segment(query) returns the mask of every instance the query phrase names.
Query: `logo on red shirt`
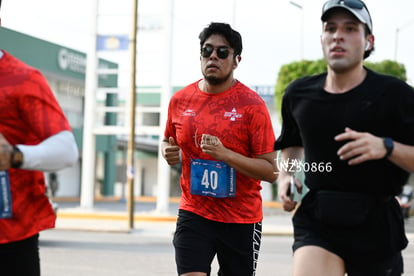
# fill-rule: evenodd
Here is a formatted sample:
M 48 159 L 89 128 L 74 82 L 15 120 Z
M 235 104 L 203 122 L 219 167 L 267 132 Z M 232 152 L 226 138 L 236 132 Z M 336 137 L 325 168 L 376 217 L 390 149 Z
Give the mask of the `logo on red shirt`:
M 236 108 L 233 108 L 231 112 L 226 112 L 224 113 L 224 117 L 229 117 L 231 121 L 235 121 L 237 119 L 241 118 L 243 114 L 237 113 Z
M 194 110 L 190 109 L 186 109 L 182 114 L 182 116 L 196 116 L 196 112 Z

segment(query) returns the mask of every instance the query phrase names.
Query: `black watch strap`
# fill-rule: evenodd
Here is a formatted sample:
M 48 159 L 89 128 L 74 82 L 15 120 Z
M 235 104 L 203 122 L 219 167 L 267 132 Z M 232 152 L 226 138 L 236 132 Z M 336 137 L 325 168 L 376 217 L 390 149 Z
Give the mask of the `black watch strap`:
M 12 169 L 13 168 L 19 168 L 22 166 L 23 162 L 23 154 L 19 149 L 17 146 L 13 146 L 13 150 L 11 153 L 10 161 Z
M 394 148 L 394 142 L 392 138 L 388 137 L 384 137 L 383 139 L 384 145 L 386 149 L 386 155 L 383 157 L 385 158 L 389 157 L 392 153 Z

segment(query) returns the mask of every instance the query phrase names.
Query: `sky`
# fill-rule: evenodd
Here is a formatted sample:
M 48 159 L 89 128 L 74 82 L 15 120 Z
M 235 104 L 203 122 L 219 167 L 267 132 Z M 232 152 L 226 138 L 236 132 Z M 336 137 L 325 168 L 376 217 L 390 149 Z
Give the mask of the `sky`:
M 321 24 L 320 17 L 323 0 L 299 0 L 293 1 L 303 8 L 293 5 L 287 0 L 211 0 L 207 1 L 195 0 L 172 0 L 172 12 L 167 10 L 166 0 L 139 0 L 138 4 L 137 73 L 137 85 L 159 85 L 163 81 L 167 60 L 171 62 L 171 81 L 173 86 L 182 86 L 195 81 L 201 78 L 199 59 L 199 44 L 198 35 L 203 28 L 213 21 L 226 22 L 242 34 L 243 42 L 242 60 L 235 72 L 236 78 L 248 85 L 275 85 L 279 68 L 284 64 L 302 59 L 311 60 L 322 58 L 320 43 Z M 64 46 L 85 52 L 89 51 L 91 38 L 95 35 L 90 27 L 93 21 L 91 7 L 92 0 L 3 0 L 0 14 L 2 26 Z M 414 42 L 414 0 L 365 0 L 372 16 L 375 39 L 375 51 L 367 60 L 372 62 L 395 59 L 406 66 L 409 84 L 414 84 L 414 59 L 411 54 Z M 101 35 L 121 34 L 130 36 L 132 27 L 132 0 L 98 0 L 97 33 Z M 120 64 L 120 86 L 128 86 L 131 54 L 127 51 L 98 52 L 99 56 Z M 172 39 L 168 41 L 164 27 L 170 23 Z M 167 19 L 171 14 L 172 20 Z

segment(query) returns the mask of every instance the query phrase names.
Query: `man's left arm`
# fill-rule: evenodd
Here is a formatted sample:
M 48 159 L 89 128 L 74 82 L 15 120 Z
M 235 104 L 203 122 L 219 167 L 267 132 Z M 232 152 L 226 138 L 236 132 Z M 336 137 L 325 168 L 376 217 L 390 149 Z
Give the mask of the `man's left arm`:
M 414 172 L 414 146 L 407 145 L 394 141 L 394 145 L 392 153 L 388 156 L 388 159 L 396 165 L 409 172 Z
M 230 166 L 242 173 L 252 178 L 266 181 L 272 183 L 276 180 L 277 176 L 276 156 L 276 152 L 266 153 L 267 154 L 258 155 L 254 158 L 250 158 L 242 155 L 233 151 L 232 151 L 222 160 Z
M 254 158 L 248 157 L 234 151 L 225 147 L 217 137 L 214 137 L 215 143 L 201 143 L 201 148 L 203 152 L 209 154 L 215 159 L 223 161 L 237 171 L 247 176 L 252 178 L 266 181 L 272 183 L 277 179 L 277 173 L 278 169 L 276 163 L 276 151 L 255 156 Z M 212 138 L 206 139 L 208 140 Z
M 18 168 L 22 169 L 43 171 L 50 172 L 59 170 L 74 165 L 78 159 L 79 155 L 75 139 L 72 132 L 68 131 L 62 131 L 50 137 L 36 145 L 26 145 L 20 144 L 13 147 L 1 133 L 0 136 L 0 170 L 7 170 L 11 168 Z M 20 155 L 18 158 L 15 156 Z
M 397 141 L 393 141 L 389 146 L 383 137 L 378 137 L 366 132 L 358 132 L 346 127 L 345 132 L 343 132 L 335 137 L 335 141 L 349 141 L 339 149 L 337 153 L 341 160 L 348 160 L 348 165 L 356 165 L 369 160 L 375 160 L 387 158 L 396 165 L 409 172 L 414 172 L 414 146 L 403 144 Z

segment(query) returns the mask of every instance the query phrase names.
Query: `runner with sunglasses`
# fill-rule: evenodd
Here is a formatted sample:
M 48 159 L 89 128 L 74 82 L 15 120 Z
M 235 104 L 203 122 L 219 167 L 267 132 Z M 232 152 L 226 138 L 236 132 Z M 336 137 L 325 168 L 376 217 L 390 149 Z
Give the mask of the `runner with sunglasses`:
M 170 102 L 164 140 L 162 144 L 162 153 L 168 164 L 175 165 L 182 161 L 182 172 L 180 184 L 182 193 L 178 214 L 178 220 L 173 242 L 175 251 L 178 275 L 195 276 L 210 275 L 212 259 L 217 256 L 220 268 L 219 275 L 253 276 L 255 273 L 261 241 L 262 204 L 260 179 L 274 183 L 276 176 L 275 152 L 273 146 L 275 139 L 271 120 L 265 104 L 258 94 L 234 78 L 233 74 L 241 59 L 242 43 L 240 34 L 225 23 L 212 23 L 200 33 L 200 61 L 203 78 L 175 93 Z
M 305 183 L 309 189 L 293 217 L 294 235 L 293 276 L 342 276 L 346 273 L 350 276 L 400 276 L 403 271 L 402 251 L 407 244 L 402 213 L 395 196 L 399 194 L 409 175 L 414 169 L 414 90 L 404 82 L 393 77 L 379 74 L 364 67 L 363 60 L 370 55 L 374 47 L 371 16 L 365 4 L 358 0 L 330 0 L 323 5 L 321 43 L 327 66 L 327 72 L 319 75 L 306 77 L 296 80 L 287 87 L 282 104 L 283 124 L 281 134 L 275 145 L 275 150 L 281 150 L 282 162 L 296 160 L 308 164 L 315 164 L 314 169 L 305 172 Z M 292 173 L 282 170 L 278 179 L 278 191 L 285 210 L 292 211 L 296 205 L 287 192 Z M 331 166 L 329 172 L 317 168 L 324 168 L 318 165 L 328 162 Z M 295 185 L 301 186 L 298 180 Z

